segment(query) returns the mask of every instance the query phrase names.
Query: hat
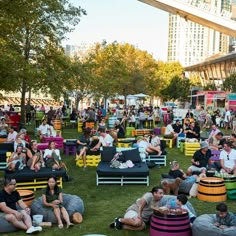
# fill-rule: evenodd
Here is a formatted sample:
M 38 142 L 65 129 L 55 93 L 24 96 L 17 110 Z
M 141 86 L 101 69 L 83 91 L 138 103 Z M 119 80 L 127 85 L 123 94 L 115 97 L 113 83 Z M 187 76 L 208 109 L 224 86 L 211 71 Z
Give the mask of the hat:
M 201 150 L 202 149 L 207 148 L 209 148 L 209 147 L 208 143 L 204 141 L 205 142 L 201 142 L 200 145 Z

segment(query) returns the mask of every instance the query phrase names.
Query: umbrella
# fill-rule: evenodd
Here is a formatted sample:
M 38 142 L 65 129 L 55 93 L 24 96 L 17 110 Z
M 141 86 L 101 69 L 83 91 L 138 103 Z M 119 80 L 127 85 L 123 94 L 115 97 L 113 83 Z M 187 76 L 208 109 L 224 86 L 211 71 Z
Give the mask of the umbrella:
M 138 94 L 132 95 L 138 98 L 142 98 L 149 97 L 151 96 L 141 93 Z

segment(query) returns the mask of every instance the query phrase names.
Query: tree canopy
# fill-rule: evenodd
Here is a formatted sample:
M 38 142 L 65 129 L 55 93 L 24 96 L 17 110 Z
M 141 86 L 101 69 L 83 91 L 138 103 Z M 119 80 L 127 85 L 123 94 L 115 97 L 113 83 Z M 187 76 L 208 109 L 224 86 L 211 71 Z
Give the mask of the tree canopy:
M 63 86 L 68 60 L 66 60 L 64 53 L 61 47 L 61 42 L 65 37 L 66 33 L 70 32 L 76 24 L 78 24 L 81 16 L 86 13 L 83 9 L 72 6 L 68 0 L 36 0 L 32 1 L 22 0 L 5 0 L 0 2 L 0 44 L 1 48 L 0 57 L 0 88 L 10 91 L 20 91 L 22 95 L 21 102 L 23 108 L 25 101 L 25 93 L 31 89 L 38 90 L 49 90 L 52 94 L 57 95 L 60 90 L 59 85 Z M 22 120 L 24 116 L 24 109 L 22 109 Z

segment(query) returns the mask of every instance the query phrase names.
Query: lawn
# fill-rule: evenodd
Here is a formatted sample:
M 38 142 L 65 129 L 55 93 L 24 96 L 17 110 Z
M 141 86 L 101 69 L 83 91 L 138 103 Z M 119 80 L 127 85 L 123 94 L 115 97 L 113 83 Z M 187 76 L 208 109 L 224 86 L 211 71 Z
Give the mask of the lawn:
M 151 190 L 153 186 L 160 184 L 161 173 L 167 173 L 169 169 L 169 162 L 173 160 L 178 160 L 182 169 L 185 170 L 190 164 L 191 157 L 186 157 L 176 148 L 168 149 L 167 163 L 167 167 L 156 168 L 150 169 L 150 185 L 149 187 L 141 185 L 128 185 L 124 186 L 114 185 L 106 185 L 96 186 L 96 167 L 89 167 L 85 169 L 75 166 L 75 157 L 71 156 L 63 156 L 63 159 L 66 163 L 69 169 L 69 173 L 73 177 L 73 181 L 63 183 L 63 192 L 78 195 L 83 199 L 85 206 L 84 222 L 68 230 L 64 229 L 58 229 L 56 225 L 51 228 L 44 229 L 40 234 L 49 236 L 54 235 L 64 235 L 67 231 L 71 236 L 76 235 L 80 236 L 88 234 L 103 234 L 109 236 L 114 236 L 118 235 L 127 236 L 140 236 L 149 235 L 149 230 L 147 229 L 141 232 L 134 232 L 121 230 L 121 231 L 114 230 L 109 228 L 109 225 L 115 217 L 123 215 L 127 207 L 130 205 L 139 197 L 144 193 Z M 214 213 L 216 203 L 203 202 L 196 199 L 191 199 L 190 201 L 196 210 L 198 215 L 206 213 Z M 65 138 L 76 138 L 78 135 L 76 129 L 64 129 L 61 135 Z M 236 202 L 228 200 L 227 203 L 230 210 L 235 211 Z M 15 233 L 11 233 L 11 235 L 26 235 L 21 231 Z M 41 192 L 39 189 L 35 196 L 40 196 Z M 30 130 L 33 136 L 33 127 L 29 127 L 29 132 Z

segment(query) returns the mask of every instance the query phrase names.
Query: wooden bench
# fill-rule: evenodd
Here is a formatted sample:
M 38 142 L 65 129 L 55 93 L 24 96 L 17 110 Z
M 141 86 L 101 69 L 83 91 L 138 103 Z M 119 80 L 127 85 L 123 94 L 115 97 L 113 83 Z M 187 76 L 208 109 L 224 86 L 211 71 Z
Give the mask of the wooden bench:
M 132 135 L 133 137 L 140 136 L 144 136 L 146 134 L 150 135 L 152 133 L 152 129 L 135 129 L 137 130 L 132 130 Z
M 13 179 L 12 178 L 16 179 L 16 189 L 30 189 L 35 191 L 38 189 L 46 188 L 46 187 L 48 183 L 48 178 L 53 175 L 57 177 L 57 180 L 58 186 L 63 187 L 63 178 L 66 174 L 66 171 L 62 169 L 54 171 L 50 168 L 42 167 L 38 172 L 34 172 L 26 167 L 23 170 L 14 172 L 5 172 L 4 177 Z
M 101 160 L 101 156 L 99 155 L 87 155 L 86 158 L 86 166 L 98 166 L 98 164 Z M 76 165 L 80 167 L 84 166 L 83 165 L 83 161 L 84 160 L 80 159 L 76 161 Z M 77 158 L 77 155 L 76 156 Z
M 156 163 L 158 165 L 162 166 L 166 166 L 166 155 L 159 155 L 161 156 L 155 155 L 149 155 L 146 157 L 146 161 L 152 161 Z

